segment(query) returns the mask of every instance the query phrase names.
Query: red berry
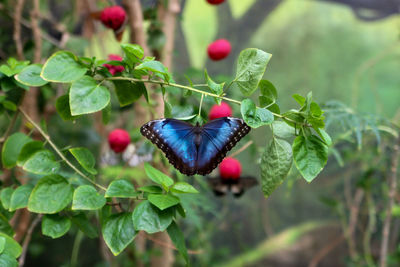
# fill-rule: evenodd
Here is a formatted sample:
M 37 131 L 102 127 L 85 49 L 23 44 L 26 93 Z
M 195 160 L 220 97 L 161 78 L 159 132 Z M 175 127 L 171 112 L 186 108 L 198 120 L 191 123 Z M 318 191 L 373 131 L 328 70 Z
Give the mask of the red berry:
M 126 18 L 126 13 L 124 9 L 122 7 L 118 6 L 113 6 L 103 9 L 100 15 L 100 19 L 103 24 L 107 27 L 112 29 L 116 31 L 121 28 L 121 27 L 124 23 Z
M 241 174 L 241 165 L 239 161 L 237 159 L 233 158 L 227 157 L 220 163 L 219 167 L 220 175 L 222 179 L 235 179 L 233 180 L 239 179 L 239 178 Z
M 211 59 L 216 61 L 221 60 L 225 58 L 230 54 L 231 50 L 231 46 L 229 41 L 225 39 L 220 39 L 215 41 L 209 45 L 207 51 L 210 58 Z
M 111 148 L 115 153 L 119 153 L 124 151 L 129 144 L 130 142 L 130 136 L 128 132 L 122 129 L 114 129 L 108 136 L 108 142 Z
M 214 5 L 218 5 L 224 2 L 226 0 L 207 0 L 208 3 Z
M 124 68 L 123 66 L 116 66 L 109 64 L 104 64 L 104 66 L 108 69 L 110 73 L 114 76 L 116 73 L 121 72 L 125 69 Z M 110 54 L 108 57 L 109 60 L 116 61 L 122 61 L 123 59 L 122 57 L 118 55 Z
M 217 118 L 225 117 L 229 117 L 232 116 L 232 110 L 230 106 L 226 103 L 222 101 L 220 105 L 215 104 L 212 107 L 209 113 L 209 120 L 213 120 Z

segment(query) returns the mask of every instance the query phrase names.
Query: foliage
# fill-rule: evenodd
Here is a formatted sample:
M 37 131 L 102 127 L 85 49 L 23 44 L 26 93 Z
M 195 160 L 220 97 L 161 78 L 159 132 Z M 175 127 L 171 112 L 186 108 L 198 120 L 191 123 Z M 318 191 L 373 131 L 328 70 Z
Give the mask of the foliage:
M 69 51 L 58 51 L 49 58 L 43 66 L 10 59 L 7 64 L 0 66 L 0 71 L 5 75 L 1 78 L 27 91 L 31 87 L 38 87 L 62 83 L 68 86 L 68 92 L 57 99 L 56 110 L 63 120 L 75 120 L 79 117 L 102 111 L 104 119 L 112 109 L 113 90 L 121 107 L 135 103 L 143 94 L 150 109 L 152 102 L 147 91 L 145 83 L 158 84 L 161 89 L 158 93 L 163 95 L 166 116 L 173 116 L 175 108 L 185 108 L 168 102 L 167 93 L 176 88 L 200 94 L 202 98 L 211 96 L 218 104 L 223 99 L 239 105 L 243 119 L 253 129 L 268 125 L 272 130 L 273 136 L 266 148 L 261 160 L 262 188 L 267 198 L 285 178 L 294 162 L 301 175 L 310 183 L 326 165 L 328 148 L 331 142 L 329 136 L 324 130 L 324 119 L 323 112 L 310 93 L 305 97 L 298 95 L 293 96 L 301 107 L 281 113 L 277 102 L 278 92 L 271 82 L 262 79 L 271 55 L 256 48 L 243 50 L 239 56 L 236 77 L 228 83 L 217 83 L 205 72 L 207 90 L 198 89 L 190 81 L 190 86 L 177 84 L 165 66 L 153 58 L 143 57 L 143 50 L 139 45 L 121 44 L 125 55 L 124 60 L 112 63 L 124 67 L 124 71 L 113 77 L 103 65 L 103 61 L 92 58 L 79 57 Z M 197 194 L 198 190 L 187 182 L 177 181 L 148 163 L 144 165 L 145 174 L 153 184 L 137 187 L 127 180 L 117 179 L 106 186 L 99 183 L 98 177 L 101 172 L 91 151 L 83 147 L 67 148 L 68 154 L 52 142 L 44 127 L 33 121 L 23 109 L 16 109 L 17 102 L 10 105 L 6 97 L 2 102 L 5 109 L 17 116 L 19 111 L 46 141 L 35 141 L 28 135 L 18 132 L 12 134 L 5 141 L 2 151 L 3 167 L 9 169 L 19 166 L 29 173 L 37 175 L 40 179 L 27 185 L 14 185 L 1 189 L 1 202 L 6 217 L 15 210 L 27 207 L 31 213 L 45 214 L 42 221 L 42 234 L 54 238 L 62 237 L 74 225 L 90 237 L 95 237 L 99 231 L 94 229 L 89 220 L 93 212 L 100 214 L 101 233 L 112 253 L 117 256 L 132 242 L 140 230 L 150 233 L 166 231 L 186 262 L 189 260 L 183 235 L 178 226 L 178 218 L 186 216 L 184 194 Z M 9 256 L 19 257 L 18 244 L 10 238 L 12 229 L 6 227 L 3 235 L 10 244 L 9 248 L 15 247 L 12 252 L 2 251 Z M 191 122 L 207 121 L 201 110 L 201 100 L 198 114 L 193 114 L 193 107 L 186 116 L 175 115 Z M 240 101 L 226 97 L 229 88 L 239 88 L 245 99 Z M 64 171 L 56 156 L 79 176 L 78 182 L 69 174 Z M 251 99 L 259 87 L 259 106 Z M 153 166 L 160 166 L 157 160 Z M 76 162 L 69 160 L 72 155 Z M 184 92 L 184 97 L 190 96 Z

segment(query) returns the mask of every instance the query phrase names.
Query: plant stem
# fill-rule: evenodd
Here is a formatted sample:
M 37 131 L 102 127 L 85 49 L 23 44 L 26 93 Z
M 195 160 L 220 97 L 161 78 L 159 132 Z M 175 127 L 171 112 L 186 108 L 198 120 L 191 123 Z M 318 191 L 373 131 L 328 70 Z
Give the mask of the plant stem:
M 10 135 L 11 131 L 13 128 L 16 122 L 17 118 L 19 114 L 19 113 L 18 109 L 14 114 L 8 127 L 2 138 L 0 138 L 0 143 L 1 143 L 5 142 L 9 135 Z
M 71 257 L 71 264 L 70 262 L 71 267 L 75 267 L 77 266 L 78 258 L 79 251 L 80 245 L 84 236 L 83 231 L 82 233 L 79 229 L 74 240 L 73 247 Z
M 199 93 L 205 95 L 213 97 L 219 98 L 226 101 L 241 105 L 241 101 L 219 95 L 201 90 L 199 89 L 183 85 L 161 81 L 153 80 L 146 80 L 134 78 L 126 77 L 108 77 L 107 80 L 127 80 L 135 82 L 141 82 L 146 83 L 157 84 L 166 86 L 170 86 L 178 88 L 180 88 Z M 274 116 L 278 117 L 290 122 L 301 125 L 309 126 L 308 124 L 300 123 L 295 121 L 280 114 L 270 111 Z M 262 108 L 260 107 L 256 106 L 258 107 L 256 108 Z
M 201 116 L 202 102 L 203 104 L 204 93 L 203 95 L 202 93 L 199 107 L 198 116 L 200 117 Z
M 400 134 L 396 141 L 393 147 L 393 151 L 391 159 L 391 164 L 390 175 L 388 180 L 389 190 L 389 201 L 386 208 L 386 214 L 382 232 L 382 239 L 380 253 L 380 262 L 379 267 L 383 267 L 387 266 L 387 262 L 388 245 L 389 239 L 390 229 L 392 214 L 392 208 L 395 202 L 395 198 L 397 187 L 397 171 L 400 154 Z
M 43 215 L 41 214 L 39 214 L 32 222 L 29 228 L 26 236 L 24 240 L 22 251 L 21 255 L 19 259 L 19 266 L 22 267 L 24 266 L 25 260 L 27 253 L 29 243 L 30 243 L 33 232 L 34 229 L 41 220 Z
M 71 163 L 51 140 L 49 136 L 43 131 L 39 125 L 35 123 L 32 119 L 23 109 L 19 107 L 19 110 L 24 116 L 38 131 L 45 139 L 66 164 L 82 177 L 94 185 L 101 189 L 105 191 L 107 190 L 106 188 L 96 183 L 83 173 Z

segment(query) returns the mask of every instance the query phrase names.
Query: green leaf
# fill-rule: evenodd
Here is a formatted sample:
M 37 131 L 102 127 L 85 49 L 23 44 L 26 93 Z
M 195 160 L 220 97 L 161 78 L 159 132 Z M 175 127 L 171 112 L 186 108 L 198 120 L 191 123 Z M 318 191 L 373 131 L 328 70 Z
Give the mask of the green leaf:
M 126 56 L 127 57 L 131 64 L 130 63 L 131 67 L 134 63 L 140 62 L 144 55 L 144 51 L 142 47 L 136 44 L 121 44 L 121 48 L 122 48 Z
M 77 188 L 74 193 L 73 197 L 72 210 L 96 210 L 100 209 L 106 204 L 106 200 L 103 195 L 99 194 L 95 188 L 93 186 L 89 185 L 82 185 Z
M 51 215 L 47 215 L 43 216 L 42 223 L 42 234 L 46 236 L 50 237 L 54 239 L 58 238 L 66 234 L 69 230 L 71 226 L 71 221 L 68 217 L 64 217 L 57 214 L 53 214 Z
M 5 239 L 5 245 L 4 250 L 2 254 L 7 254 L 15 258 L 17 258 L 21 255 L 22 249 L 18 242 L 17 242 L 12 238 L 5 234 L 0 232 L 0 237 L 6 238 Z
M 162 188 L 158 186 L 154 185 L 149 185 L 151 186 L 146 186 L 140 187 L 136 190 L 149 193 L 159 194 L 157 193 L 161 194 L 162 192 Z
M 69 94 L 67 94 L 59 97 L 56 101 L 56 109 L 61 118 L 65 121 L 72 120 L 79 118 L 79 116 L 72 116 L 71 113 L 69 99 Z
M 17 162 L 18 156 L 20 152 L 24 145 L 31 141 L 32 141 L 32 139 L 24 134 L 19 132 L 18 132 L 8 137 L 3 146 L 2 151 L 2 161 L 3 167 L 7 168 L 11 168 L 15 166 Z
M 257 108 L 253 101 L 250 99 L 246 99 L 242 101 L 241 106 L 241 113 L 244 120 L 249 126 L 253 128 L 257 128 L 263 125 L 267 125 L 272 123 L 274 121 L 274 117 L 272 113 L 268 110 L 263 108 Z
M 14 236 L 15 234 L 15 233 L 11 225 L 10 225 L 8 220 L 4 215 L 0 214 L 0 232 L 1 232 L 10 236 Z
M 291 138 L 295 136 L 296 135 L 295 130 L 296 129 L 290 126 L 286 123 L 282 121 L 274 121 L 272 124 L 273 134 L 278 137 L 283 138 Z
M 2 205 L 5 208 L 3 209 L 9 210 L 11 201 L 11 198 L 14 191 L 14 189 L 10 187 L 5 187 L 7 188 L 3 188 L 0 192 L 0 198 Z
M 266 80 L 261 80 L 258 85 L 259 86 L 261 95 L 269 98 L 273 100 L 273 102 L 275 102 L 278 96 L 277 91 L 275 87 L 270 81 Z
M 292 95 L 292 96 L 300 106 L 304 106 L 305 102 L 306 102 L 306 98 L 298 94 L 296 94 Z
M 322 139 L 328 146 L 332 146 L 332 140 L 328 133 L 323 129 L 317 128 L 318 129 L 314 129 Z
M 267 65 L 272 55 L 261 50 L 253 48 L 242 50 L 238 59 L 237 69 L 236 76 L 234 80 L 240 89 L 243 95 L 249 96 L 256 90 L 261 79 L 264 74 Z
M 171 118 L 172 116 L 172 105 L 168 102 L 165 100 L 164 101 L 164 117 L 167 118 Z
M 70 107 L 72 116 L 84 114 L 93 113 L 103 109 L 107 106 L 110 101 L 110 93 L 107 87 L 103 86 L 91 77 L 89 76 L 84 76 L 72 83 L 69 94 Z
M 8 77 L 15 76 L 13 75 L 17 74 L 28 65 L 29 65 L 29 61 L 19 61 L 12 57 L 9 57 L 7 61 L 8 66 L 4 64 L 0 66 L 0 72 L 7 76 Z
M 119 254 L 132 242 L 136 235 L 136 233 L 132 219 L 132 213 L 121 213 L 119 214 L 115 214 L 106 219 L 105 223 L 102 227 L 102 231 L 103 237 L 107 245 L 110 249 L 112 253 L 116 256 Z
M 148 233 L 152 233 L 161 232 L 167 229 L 167 227 L 171 224 L 173 217 L 173 209 L 160 210 L 156 207 L 152 205 L 149 201 L 145 200 L 138 205 L 135 209 L 132 216 L 134 226 L 136 230 L 142 230 Z
M 185 182 L 177 182 L 172 186 L 171 191 L 175 192 L 176 193 L 199 193 L 193 186 Z
M 168 176 L 160 171 L 156 169 L 148 163 L 145 163 L 144 166 L 145 171 L 147 176 L 154 182 L 168 188 L 169 186 L 173 185 L 174 182 L 173 179 Z
M 1 102 L 3 103 L 2 104 L 5 109 L 12 111 L 16 111 L 17 109 L 17 107 L 15 103 L 11 101 L 5 100 Z
M 310 107 L 310 112 L 312 116 L 316 118 L 321 117 L 321 116 L 323 113 L 323 112 L 320 107 L 316 102 L 311 102 Z
M 79 148 L 73 148 L 69 149 L 69 151 L 75 158 L 83 168 L 91 174 L 95 175 L 96 173 L 97 175 L 97 170 L 94 168 L 95 164 L 95 159 L 93 155 L 88 149 L 81 147 Z
M 106 194 L 105 192 L 105 197 L 111 197 L 128 198 L 137 197 L 139 194 L 135 190 L 134 186 L 129 182 L 125 180 L 121 179 L 120 180 L 116 180 L 112 182 L 111 183 L 107 189 Z
M 15 88 L 16 88 L 16 87 L 15 83 L 14 83 L 12 78 L 2 78 L 0 81 L 2 91 L 6 92 L 10 91 Z
M 219 84 L 214 82 L 208 75 L 207 70 L 205 70 L 205 77 L 207 81 L 207 84 L 211 91 L 215 94 L 219 95 L 219 96 L 223 94 L 223 90 L 224 86 L 225 83 L 221 83 Z M 220 105 L 222 100 L 221 98 L 216 98 L 216 97 L 214 98 L 217 104 Z
M 143 94 L 146 89 L 144 84 L 139 82 L 132 82 L 128 80 L 114 80 L 113 82 L 115 86 L 115 90 L 120 106 L 125 106 L 131 104 L 140 98 Z
M 18 267 L 18 263 L 16 259 L 16 258 L 4 253 L 3 253 L 1 254 L 0 255 L 0 266 L 9 267 Z
M 111 118 L 111 113 L 112 109 L 111 100 L 108 105 L 102 110 L 102 121 L 104 125 L 108 124 Z
M 266 198 L 283 182 L 287 175 L 292 165 L 292 149 L 289 143 L 283 140 L 273 138 L 270 143 L 268 147 L 264 152 L 261 159 L 261 168 L 262 190 Z
M 173 221 L 167 229 L 168 234 L 170 237 L 173 243 L 185 260 L 187 264 L 189 261 L 187 250 L 186 248 L 184 236 L 182 232 L 174 221 Z
M 4 237 L 0 237 L 0 254 L 4 251 L 6 240 L 6 238 Z
M 60 166 L 60 163 L 56 161 L 54 155 L 51 151 L 43 149 L 35 153 L 24 162 L 23 168 L 25 171 L 37 174 L 50 174 L 55 173 L 59 170 Z
M 38 213 L 51 214 L 56 213 L 67 207 L 72 200 L 73 194 L 73 189 L 66 179 L 61 176 L 56 174 L 52 174 L 44 177 L 40 179 L 34 188 L 30 196 L 28 203 L 28 210 L 32 212 Z
M 171 76 L 168 71 L 168 70 L 161 62 L 157 61 L 153 60 L 155 61 L 150 61 L 144 62 L 139 65 L 134 69 L 139 70 L 147 70 L 157 74 L 157 73 L 162 75 L 163 76 L 165 81 L 169 82 L 171 78 Z
M 28 203 L 29 197 L 33 189 L 33 186 L 31 185 L 21 185 L 23 186 L 19 186 L 13 193 L 11 197 L 10 203 L 9 210 L 12 211 L 23 208 L 27 207 Z
M 78 228 L 90 238 L 96 238 L 98 235 L 97 229 L 90 223 L 87 217 L 84 213 L 80 213 L 76 215 L 75 215 L 72 217 L 71 218 L 72 223 L 73 223 L 78 226 Z
M 28 159 L 34 155 L 37 152 L 41 150 L 43 150 L 43 142 L 39 141 L 33 141 L 24 145 L 21 150 L 18 157 L 17 164 L 17 165 L 22 167 Z
M 284 122 L 293 127 L 295 127 L 295 123 L 294 122 L 300 124 L 304 123 L 305 118 L 296 110 L 291 110 L 282 114 L 284 117 Z M 290 121 L 286 120 L 285 118 L 292 120 Z M 295 121 L 293 122 L 291 121 Z
M 42 70 L 42 65 L 40 64 L 34 64 L 24 68 L 20 73 L 15 76 L 15 79 L 19 82 L 25 85 L 29 86 L 38 87 L 47 84 L 47 81 L 43 80 L 40 76 L 40 74 Z
M 40 75 L 44 80 L 52 82 L 64 82 L 68 83 L 77 80 L 86 74 L 87 68 L 78 62 L 77 57 L 73 53 L 66 51 L 58 51 L 51 56 L 46 62 L 43 67 Z
M 152 204 L 159 208 L 160 210 L 164 210 L 168 208 L 176 205 L 180 202 L 179 198 L 171 195 L 155 194 L 150 194 L 148 197 L 148 201 Z
M 318 137 L 313 135 L 306 138 L 304 136 L 300 136 L 296 137 L 292 145 L 295 164 L 297 168 L 306 181 L 310 182 L 316 177 L 326 164 L 328 155 L 328 148 L 326 144 L 321 141 Z

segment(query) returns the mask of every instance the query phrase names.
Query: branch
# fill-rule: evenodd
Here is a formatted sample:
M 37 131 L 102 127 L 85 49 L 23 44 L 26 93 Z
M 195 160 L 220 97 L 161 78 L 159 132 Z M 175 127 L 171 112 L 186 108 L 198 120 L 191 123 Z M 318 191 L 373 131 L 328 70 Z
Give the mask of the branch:
M 30 242 L 32 234 L 34 229 L 41 220 L 43 215 L 41 214 L 39 214 L 34 220 L 30 226 L 28 230 L 27 234 L 24 240 L 22 249 L 22 253 L 19 260 L 19 267 L 23 267 L 25 262 L 25 260 L 27 253 L 28 246 Z
M 233 103 L 241 105 L 241 101 L 215 94 L 204 91 L 191 87 L 178 84 L 165 82 L 163 81 L 138 79 L 134 78 L 117 76 L 118 77 L 109 77 L 104 79 L 111 80 L 127 80 L 135 82 L 141 82 L 146 83 L 157 84 L 165 86 L 170 86 L 178 88 L 184 89 L 198 93 L 228 101 Z M 290 122 L 294 123 L 298 125 L 302 125 L 308 127 L 310 127 L 310 125 L 305 123 L 300 123 L 293 120 L 283 115 L 270 111 L 274 116 L 278 117 Z M 257 106 L 256 106 L 258 108 L 262 108 Z
M 24 3 L 24 0 L 17 0 L 15 7 L 14 24 L 14 30 L 13 37 L 16 47 L 17 56 L 19 60 L 23 60 L 24 58 L 23 51 L 23 47 L 21 39 L 21 20 Z
M 236 156 L 245 150 L 251 145 L 254 143 L 252 142 L 254 141 L 250 140 L 239 149 L 235 151 L 231 154 L 230 153 L 229 157 L 234 157 Z
M 390 175 L 388 180 L 389 186 L 389 201 L 387 205 L 386 211 L 386 215 L 383 227 L 382 234 L 382 239 L 380 253 L 380 262 L 379 267 L 383 267 L 387 266 L 387 261 L 388 245 L 390 229 L 392 213 L 392 208 L 394 204 L 397 186 L 397 173 L 398 165 L 400 154 L 400 135 L 393 147 L 393 151 L 391 159 L 391 164 Z
M 52 141 L 50 138 L 37 123 L 35 123 L 32 119 L 23 109 L 19 107 L 19 110 L 24 116 L 38 131 L 45 139 L 60 157 L 66 164 L 82 177 L 94 185 L 101 189 L 105 191 L 107 190 L 106 188 L 94 182 L 94 181 L 84 174 L 71 163 L 62 153 L 58 148 Z

